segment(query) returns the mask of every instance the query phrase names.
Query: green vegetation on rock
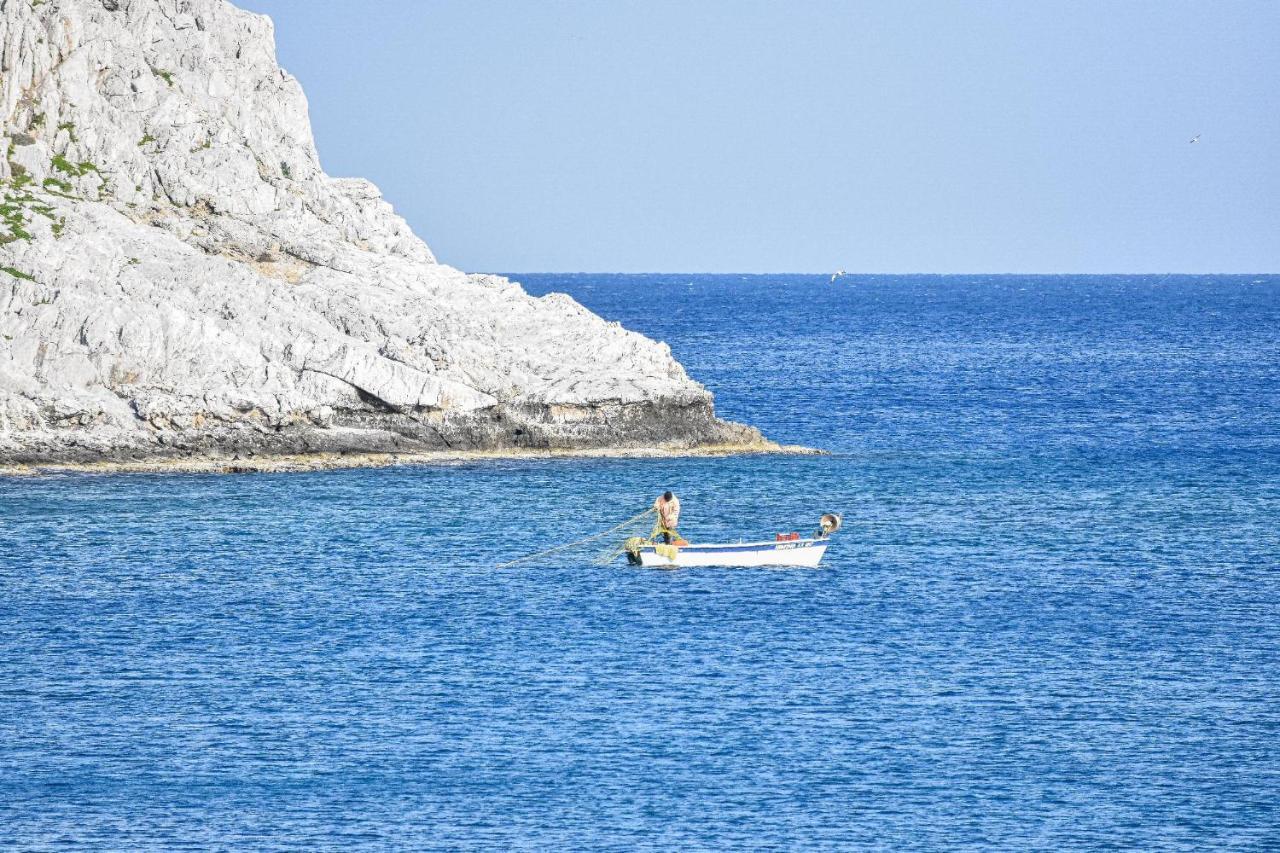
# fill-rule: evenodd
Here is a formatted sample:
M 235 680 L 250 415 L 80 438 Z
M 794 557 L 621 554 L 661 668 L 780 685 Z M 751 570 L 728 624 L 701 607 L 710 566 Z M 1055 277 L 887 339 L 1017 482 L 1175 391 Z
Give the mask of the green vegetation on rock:
M 54 169 L 73 176 L 80 176 L 81 173 L 76 166 L 67 160 L 64 155 L 59 154 L 52 158 L 51 164 Z
M 98 176 L 99 181 L 98 192 L 100 196 L 108 195 L 108 179 L 100 170 L 97 165 L 89 161 L 74 163 L 67 161 L 65 157 L 60 155 L 54 157 L 52 164 L 54 168 L 74 177 L 80 177 L 92 173 Z
M 65 228 L 66 218 L 58 216 L 56 209 L 49 202 L 51 197 L 75 199 L 72 183 L 53 177 L 46 178 L 41 187 L 36 187 L 31 177 L 24 172 L 7 181 L 0 181 L 0 185 L 3 189 L 3 201 L 0 205 L 0 246 L 19 240 L 33 240 L 30 228 L 33 216 L 41 216 L 50 221 L 54 236 L 59 238 Z M 55 167 L 58 159 L 76 175 L 98 170 L 91 164 L 71 164 L 63 158 L 55 158 Z
M 3 230 L 8 233 L 0 233 L 0 245 L 8 244 L 17 240 L 31 240 L 31 234 L 26 230 L 27 220 L 25 205 L 35 201 L 34 197 L 26 194 L 16 196 L 6 193 L 4 197 L 4 203 L 0 205 L 0 219 L 4 224 Z
M 35 281 L 34 277 L 26 273 L 9 266 L 0 266 L 0 269 L 12 276 L 19 279 L 31 281 Z

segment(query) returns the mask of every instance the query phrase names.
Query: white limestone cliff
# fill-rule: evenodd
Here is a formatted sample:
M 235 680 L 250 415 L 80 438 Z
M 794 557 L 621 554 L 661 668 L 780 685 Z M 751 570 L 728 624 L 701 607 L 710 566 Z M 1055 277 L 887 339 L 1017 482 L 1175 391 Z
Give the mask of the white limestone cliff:
M 277 65 L 271 21 L 220 0 L 0 0 L 0 97 L 7 155 L 0 163 L 4 199 L 0 244 L 0 461 L 121 460 L 234 453 L 404 451 L 455 448 L 747 445 L 761 441 L 756 431 L 715 419 L 710 394 L 686 375 L 667 347 L 600 319 L 563 294 L 534 299 L 503 277 L 467 275 L 440 263 L 368 181 L 328 177 L 320 167 L 301 86 Z

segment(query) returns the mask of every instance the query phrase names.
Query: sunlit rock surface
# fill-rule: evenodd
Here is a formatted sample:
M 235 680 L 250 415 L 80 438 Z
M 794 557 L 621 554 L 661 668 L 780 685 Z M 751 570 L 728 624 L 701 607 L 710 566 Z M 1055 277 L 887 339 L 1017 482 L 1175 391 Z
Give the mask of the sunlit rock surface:
M 111 461 L 256 453 L 421 451 L 439 449 L 686 447 L 759 443 L 758 432 L 714 418 L 711 395 L 672 358 L 668 347 L 600 319 L 564 295 L 533 298 L 502 277 L 468 275 L 441 264 L 367 180 L 328 177 L 319 166 L 302 89 L 276 62 L 271 21 L 216 0 L 4 0 L 0 34 L 0 84 L 7 154 L 0 166 L 5 198 L 0 242 L 0 462 Z

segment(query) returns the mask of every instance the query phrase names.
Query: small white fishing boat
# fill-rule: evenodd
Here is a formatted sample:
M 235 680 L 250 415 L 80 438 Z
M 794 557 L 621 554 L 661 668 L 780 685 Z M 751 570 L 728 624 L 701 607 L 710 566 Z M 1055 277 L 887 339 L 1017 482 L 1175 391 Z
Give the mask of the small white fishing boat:
M 765 566 L 814 568 L 819 565 L 830 543 L 830 534 L 839 529 L 841 522 L 839 515 L 829 514 L 823 516 L 819 532 L 811 538 L 801 538 L 798 534 L 780 535 L 773 541 L 691 544 L 681 540 L 671 544 L 631 539 L 627 544 L 626 551 L 629 561 L 635 565 L 658 568 L 697 567 L 761 567 Z
M 828 539 L 809 538 L 792 540 L 714 544 L 665 545 L 661 543 L 639 546 L 632 561 L 646 567 L 659 567 L 663 568 L 715 566 L 738 567 L 776 566 L 795 567 L 818 567 L 830 542 Z
M 802 538 L 799 533 L 777 534 L 773 541 L 693 544 L 685 540 L 674 530 L 665 530 L 666 538 L 675 537 L 674 541 L 657 541 L 658 527 L 649 538 L 633 536 L 597 557 L 594 564 L 601 566 L 608 565 L 623 553 L 632 565 L 659 568 L 718 566 L 729 567 L 818 567 L 830 543 L 830 536 L 841 527 L 842 520 L 839 514 L 827 513 L 820 520 L 819 528 L 812 537 Z M 610 529 L 581 540 L 562 544 L 499 564 L 497 568 L 506 568 L 570 550 L 634 526 L 648 518 L 653 511 L 648 510 Z

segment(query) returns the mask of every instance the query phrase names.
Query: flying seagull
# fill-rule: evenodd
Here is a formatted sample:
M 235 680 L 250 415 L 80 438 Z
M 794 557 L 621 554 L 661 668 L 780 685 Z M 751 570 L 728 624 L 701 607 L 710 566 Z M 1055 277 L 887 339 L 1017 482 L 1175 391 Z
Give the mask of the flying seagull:
M 1190 140 L 1190 144 L 1195 144 L 1199 142 L 1201 136 L 1202 135 L 1198 134 Z
M 846 275 L 846 271 L 842 268 L 838 270 L 831 276 L 830 283 L 834 283 L 837 279 L 842 277 Z

